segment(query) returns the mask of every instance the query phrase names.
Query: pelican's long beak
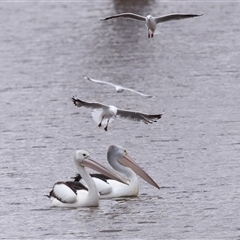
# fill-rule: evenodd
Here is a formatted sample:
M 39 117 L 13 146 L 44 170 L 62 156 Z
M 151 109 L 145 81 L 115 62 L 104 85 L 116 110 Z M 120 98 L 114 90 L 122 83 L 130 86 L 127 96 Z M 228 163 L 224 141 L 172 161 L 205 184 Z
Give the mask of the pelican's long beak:
M 159 189 L 161 189 L 160 188 L 156 182 L 139 166 L 136 162 L 127 155 L 125 155 L 125 156 L 118 159 L 119 163 L 126 167 L 131 168 L 135 173 L 146 181 L 150 184 Z
M 90 168 L 96 171 L 105 175 L 110 178 L 120 182 L 128 185 L 129 180 L 119 175 L 113 171 L 109 169 L 97 162 L 89 158 L 87 158 L 83 160 L 81 164 L 82 166 Z

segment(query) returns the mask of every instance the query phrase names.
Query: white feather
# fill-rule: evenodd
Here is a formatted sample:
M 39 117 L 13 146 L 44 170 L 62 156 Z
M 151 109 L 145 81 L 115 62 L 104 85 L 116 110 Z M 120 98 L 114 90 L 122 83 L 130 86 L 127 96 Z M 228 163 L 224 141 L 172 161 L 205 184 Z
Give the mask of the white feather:
M 67 203 L 72 203 L 76 202 L 77 198 L 77 196 L 72 189 L 67 186 L 63 183 L 64 184 L 55 184 L 53 189 L 54 193 L 57 197 L 57 198 L 61 199 L 62 202 Z
M 101 122 L 102 124 L 102 126 L 106 126 L 107 124 L 108 118 L 104 117 L 106 118 L 103 118 L 102 123 L 101 120 L 103 115 L 103 110 L 98 109 L 94 109 L 91 114 L 92 114 L 93 120 L 97 123 L 99 124 Z M 114 118 L 113 117 L 109 119 L 109 123 L 113 122 Z
M 98 109 L 94 109 L 91 114 L 92 114 L 93 119 L 95 122 L 99 124 L 100 120 L 101 122 L 102 115 L 101 117 L 102 111 L 103 110 Z

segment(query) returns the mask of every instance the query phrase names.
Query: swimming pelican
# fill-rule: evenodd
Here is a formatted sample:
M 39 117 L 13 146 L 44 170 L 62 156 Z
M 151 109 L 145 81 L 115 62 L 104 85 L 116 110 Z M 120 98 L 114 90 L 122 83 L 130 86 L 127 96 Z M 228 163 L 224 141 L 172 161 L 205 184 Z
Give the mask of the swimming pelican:
M 116 85 L 110 82 L 99 80 L 95 80 L 97 79 L 90 78 L 86 76 L 83 77 L 88 80 L 96 83 L 100 83 L 107 84 L 114 87 L 116 90 L 116 92 L 120 93 L 124 91 L 125 90 L 130 91 L 134 93 L 138 94 L 144 97 L 149 98 L 153 97 L 153 96 L 142 93 L 130 88 L 127 88 L 120 85 Z
M 146 26 L 148 30 L 148 38 L 150 38 L 154 36 L 154 33 L 156 29 L 157 24 L 163 22 L 174 20 L 180 20 L 182 19 L 195 17 L 202 16 L 202 14 L 191 14 L 175 13 L 158 17 L 154 17 L 150 15 L 149 15 L 146 17 L 132 13 L 122 13 L 120 14 L 119 14 L 107 17 L 100 20 L 106 20 L 114 18 L 127 18 L 135 20 L 144 21 L 146 22 Z
M 124 183 L 126 183 L 126 180 L 115 173 L 109 169 L 106 168 L 90 158 L 88 152 L 84 150 L 77 150 L 75 153 L 74 161 L 77 168 L 79 172 L 83 178 L 86 184 L 86 187 L 81 184 L 76 183 L 72 182 L 58 182 L 54 184 L 53 188 L 48 197 L 52 200 L 52 206 L 61 207 L 84 207 L 99 206 L 99 194 L 96 187 L 95 183 L 85 169 L 85 167 L 91 168 L 108 176 Z
M 131 111 L 127 110 L 119 109 L 116 107 L 111 105 L 109 106 L 99 103 L 95 102 L 85 102 L 81 100 L 74 97 L 72 97 L 72 100 L 74 104 L 78 107 L 82 107 L 91 108 L 95 110 L 92 112 L 92 116 L 94 120 L 98 123 L 98 127 L 101 127 L 102 125 L 106 125 L 104 129 L 106 131 L 107 131 L 109 122 L 112 122 L 117 115 L 123 118 L 125 118 L 129 119 L 133 121 L 141 121 L 145 123 L 146 124 L 155 122 L 159 119 L 161 118 L 162 114 L 150 115 L 139 112 Z
M 101 198 L 109 198 L 137 196 L 139 191 L 138 175 L 150 184 L 159 189 L 160 188 L 156 182 L 135 162 L 132 158 L 130 158 L 127 152 L 123 147 L 115 145 L 111 145 L 108 149 L 107 155 L 107 159 L 112 168 L 118 172 L 122 174 L 129 180 L 128 185 L 115 181 L 115 180 L 101 174 L 91 174 L 93 180 L 94 180 Z M 78 181 L 85 185 L 85 182 L 78 173 L 75 178 L 76 183 Z

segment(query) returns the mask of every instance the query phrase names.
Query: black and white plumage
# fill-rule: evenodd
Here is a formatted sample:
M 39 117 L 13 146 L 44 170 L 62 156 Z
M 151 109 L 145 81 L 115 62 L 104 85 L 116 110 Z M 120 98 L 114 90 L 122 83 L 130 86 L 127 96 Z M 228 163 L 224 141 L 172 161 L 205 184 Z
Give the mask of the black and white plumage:
M 123 86 L 114 84 L 110 82 L 99 80 L 87 77 L 88 76 L 84 76 L 84 78 L 92 82 L 97 83 L 106 84 L 112 86 L 116 89 L 116 92 L 120 93 L 124 91 L 125 90 L 135 93 L 141 96 L 146 98 L 150 98 L 153 97 L 153 96 L 139 92 L 133 89 L 124 87 Z
M 134 121 L 141 121 L 146 124 L 155 122 L 159 119 L 161 118 L 162 114 L 149 115 L 144 113 L 133 111 L 121 109 L 118 109 L 117 107 L 110 105 L 108 106 L 101 103 L 95 102 L 85 102 L 81 100 L 74 97 L 72 97 L 72 100 L 75 106 L 80 107 L 84 107 L 94 109 L 93 113 L 92 111 L 92 116 L 94 120 L 98 123 L 98 127 L 101 127 L 102 125 L 106 125 L 104 129 L 106 131 L 107 131 L 109 122 L 112 122 L 116 116 Z
M 148 30 L 148 38 L 150 38 L 154 36 L 154 33 L 156 29 L 157 24 L 160 23 L 168 21 L 185 19 L 187 18 L 198 17 L 203 15 L 201 14 L 193 14 L 175 13 L 166 15 L 158 17 L 154 17 L 150 15 L 149 15 L 146 17 L 137 14 L 131 13 L 122 13 L 120 14 L 119 14 L 107 17 L 100 20 L 107 20 L 115 18 L 128 18 L 133 20 L 144 21 Z
M 78 150 L 75 152 L 74 161 L 76 166 L 79 172 L 85 181 L 85 185 L 81 184 L 82 183 L 67 181 L 69 182 L 58 182 L 54 184 L 53 188 L 50 192 L 48 197 L 52 200 L 52 206 L 59 207 L 80 207 L 99 206 L 99 194 L 96 187 L 95 183 L 91 177 L 84 168 L 87 167 L 91 168 L 109 177 L 112 177 L 118 181 L 125 183 L 127 183 L 125 179 L 111 170 L 103 166 L 90 158 L 88 152 L 84 150 Z
M 104 175 L 100 174 L 90 174 L 95 183 L 101 198 L 106 198 L 129 197 L 133 197 L 138 195 L 139 189 L 139 184 L 137 175 L 153 186 L 159 189 L 160 188 L 156 182 L 128 155 L 127 150 L 122 147 L 117 145 L 111 145 L 108 149 L 107 154 L 107 158 L 108 162 L 112 167 L 115 170 L 122 175 L 128 180 L 128 184 L 123 184 L 116 181 Z M 82 179 L 80 174 L 77 174 L 75 178 L 74 178 L 76 182 L 81 181 L 79 182 L 85 185 L 85 181 Z

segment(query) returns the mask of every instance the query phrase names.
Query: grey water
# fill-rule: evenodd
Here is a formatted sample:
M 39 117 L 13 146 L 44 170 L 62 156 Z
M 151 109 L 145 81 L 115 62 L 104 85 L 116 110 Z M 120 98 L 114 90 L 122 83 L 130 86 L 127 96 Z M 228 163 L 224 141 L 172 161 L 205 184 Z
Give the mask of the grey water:
M 129 1 L 113 0 L 87 1 L 0 1 L 0 106 L 1 110 L 0 167 L 1 183 L 0 190 L 0 239 L 240 239 L 240 131 L 239 121 L 240 91 L 240 33 L 239 22 L 240 2 L 200 1 L 159 1 L 155 0 Z M 140 179 L 139 197 L 102 200 L 97 208 L 62 209 L 52 208 L 49 199 L 43 195 L 48 194 L 55 182 L 69 180 L 76 174 L 73 158 L 75 149 L 84 149 L 90 152 L 92 158 L 107 166 L 106 151 L 110 144 L 117 144 L 126 148 L 130 156 L 144 168 L 161 187 L 160 191 Z M 123 108 L 155 114 L 164 111 L 163 117 L 156 123 L 147 125 L 118 118 L 110 125 L 108 133 L 98 128 L 91 116 L 90 110 L 77 108 L 71 102 L 72 95 L 87 101 L 97 101 Z M 144 15 L 151 14 L 155 16 L 178 12 L 204 14 L 201 17 L 158 24 L 158 33 L 151 39 L 147 39 L 147 30 L 143 23 L 124 19 L 111 20 L 104 22 L 98 19 L 121 12 L 132 12 Z M 83 75 L 117 83 L 157 97 L 146 99 L 129 92 L 115 93 L 111 87 L 92 83 L 84 79 Z

